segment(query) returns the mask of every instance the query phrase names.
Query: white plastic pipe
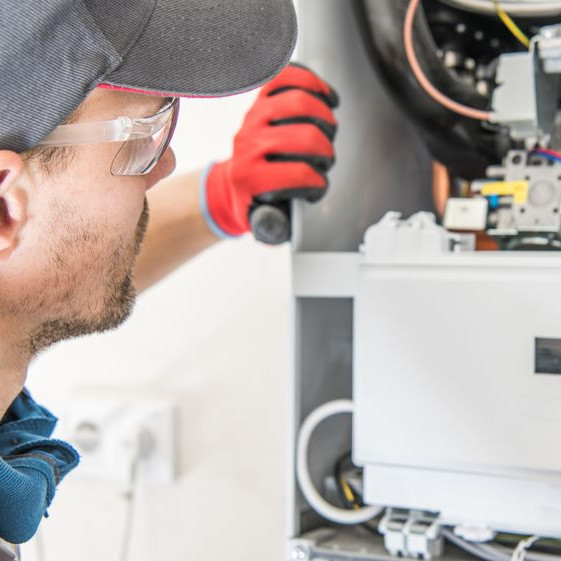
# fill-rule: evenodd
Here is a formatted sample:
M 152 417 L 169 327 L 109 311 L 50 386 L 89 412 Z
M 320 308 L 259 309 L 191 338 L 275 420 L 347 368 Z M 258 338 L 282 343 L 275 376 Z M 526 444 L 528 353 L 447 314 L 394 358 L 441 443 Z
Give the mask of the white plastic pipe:
M 375 517 L 381 512 L 382 508 L 375 506 L 362 507 L 358 510 L 347 510 L 333 506 L 322 497 L 315 488 L 310 475 L 307 463 L 308 448 L 311 435 L 315 428 L 324 420 L 333 415 L 344 413 L 353 413 L 355 404 L 350 400 L 341 399 L 325 403 L 313 411 L 305 420 L 300 429 L 297 445 L 296 466 L 297 478 L 301 491 L 312 508 L 319 514 L 330 521 L 341 524 L 361 524 Z

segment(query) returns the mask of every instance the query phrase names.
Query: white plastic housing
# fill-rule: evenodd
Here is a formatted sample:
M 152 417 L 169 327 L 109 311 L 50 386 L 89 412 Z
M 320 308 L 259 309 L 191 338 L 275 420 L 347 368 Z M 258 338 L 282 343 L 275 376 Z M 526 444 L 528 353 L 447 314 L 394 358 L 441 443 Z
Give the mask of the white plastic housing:
M 364 486 L 366 503 L 440 512 L 443 523 L 486 526 L 498 530 L 561 537 L 561 448 L 555 444 L 561 431 L 561 373 L 540 373 L 537 364 L 537 339 L 561 340 L 561 255 L 550 253 L 465 252 L 452 254 L 447 248 L 445 232 L 424 215 L 405 222 L 392 215 L 367 232 L 355 306 L 353 457 L 356 464 L 364 466 Z M 561 369 L 546 345 L 544 361 L 554 369 Z
M 121 481 L 125 482 L 129 479 L 132 457 L 136 454 L 138 438 L 141 438 L 144 455 L 138 464 L 138 481 L 157 483 L 168 483 L 174 481 L 177 471 L 177 408 L 174 403 L 166 400 L 108 395 L 97 396 L 76 396 L 70 400 L 66 409 L 61 415 L 59 427 L 55 436 L 67 440 L 77 448 L 81 455 L 80 467 L 76 470 L 76 477 Z

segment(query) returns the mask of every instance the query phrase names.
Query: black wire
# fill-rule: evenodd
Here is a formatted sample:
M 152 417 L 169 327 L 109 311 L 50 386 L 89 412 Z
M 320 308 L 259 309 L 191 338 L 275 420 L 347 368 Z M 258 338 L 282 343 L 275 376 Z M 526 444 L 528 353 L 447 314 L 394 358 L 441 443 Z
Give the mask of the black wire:
M 351 452 L 349 451 L 339 458 L 336 462 L 334 466 L 334 474 L 335 482 L 338 494 L 341 501 L 345 508 L 352 509 L 354 503 L 348 500 L 341 484 L 343 468 L 343 464 L 350 460 Z
M 561 547 L 557 546 L 550 545 L 544 544 L 534 543 L 531 548 L 532 551 L 543 553 L 556 555 L 557 556 L 561 556 Z
M 345 508 L 352 509 L 356 506 L 363 507 L 364 503 L 361 495 L 351 484 L 347 482 L 355 498 L 355 501 L 349 501 L 347 498 L 342 485 L 344 467 L 348 465 L 349 467 L 353 466 L 351 459 L 351 453 L 349 450 L 335 462 L 334 469 L 334 477 L 337 490 L 340 499 Z M 379 533 L 376 526 L 372 526 L 367 522 L 358 525 L 367 531 L 372 534 L 379 536 Z
M 365 506 L 361 493 L 349 482 L 347 480 L 347 483 L 356 499 L 355 504 L 356 504 L 361 507 Z
M 532 551 L 560 556 L 561 556 L 561 543 L 557 546 L 550 544 L 544 543 L 540 539 L 531 546 Z M 513 548 L 521 539 L 514 536 L 511 538 L 506 538 L 496 537 L 493 541 L 497 544 Z M 548 538 L 544 538 L 544 542 L 548 540 Z

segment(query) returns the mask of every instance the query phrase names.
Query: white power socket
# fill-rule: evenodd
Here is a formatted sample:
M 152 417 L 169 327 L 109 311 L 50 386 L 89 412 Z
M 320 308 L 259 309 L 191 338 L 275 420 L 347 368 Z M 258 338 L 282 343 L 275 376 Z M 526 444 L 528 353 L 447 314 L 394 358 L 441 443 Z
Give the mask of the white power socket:
M 165 400 L 135 397 L 99 395 L 101 396 L 82 396 L 71 398 L 66 408 L 62 413 L 55 437 L 65 440 L 75 446 L 82 457 L 75 475 L 90 478 L 127 482 L 130 477 L 131 461 L 139 442 L 142 455 L 137 468 L 137 477 L 139 481 L 158 483 L 172 483 L 177 475 L 177 407 L 175 403 Z

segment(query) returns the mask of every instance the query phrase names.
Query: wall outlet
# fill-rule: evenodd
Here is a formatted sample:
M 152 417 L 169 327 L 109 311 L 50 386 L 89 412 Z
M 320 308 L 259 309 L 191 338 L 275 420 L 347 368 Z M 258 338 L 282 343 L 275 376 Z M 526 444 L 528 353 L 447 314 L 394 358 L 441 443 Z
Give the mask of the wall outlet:
M 139 441 L 141 457 L 137 465 L 137 481 L 160 483 L 171 483 L 177 475 L 178 441 L 177 443 L 178 410 L 177 405 L 171 401 L 147 398 L 99 395 L 71 398 L 66 408 L 62 412 L 55 437 L 65 440 L 76 447 L 81 456 L 80 465 L 76 471 L 76 476 L 88 478 L 127 482 L 130 478 L 132 458 L 137 452 Z

